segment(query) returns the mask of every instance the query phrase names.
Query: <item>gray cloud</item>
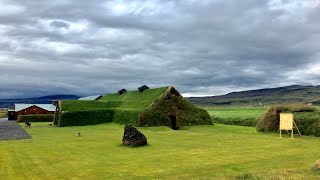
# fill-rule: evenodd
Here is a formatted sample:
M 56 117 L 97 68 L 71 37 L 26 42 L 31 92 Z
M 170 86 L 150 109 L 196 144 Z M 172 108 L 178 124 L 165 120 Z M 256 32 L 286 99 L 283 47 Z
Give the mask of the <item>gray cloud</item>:
M 57 28 L 60 28 L 69 29 L 70 25 L 69 24 L 62 21 L 52 21 L 50 24 L 50 26 Z
M 122 88 L 135 89 L 143 83 L 153 87 L 173 85 L 186 95 L 212 95 L 233 91 L 296 84 L 319 84 L 320 68 L 320 48 L 317 44 L 320 40 L 320 25 L 318 21 L 320 6 L 319 1 L 314 0 L 300 1 L 296 0 L 290 1 L 273 0 L 265 1 L 206 0 L 202 1 L 187 0 L 179 1 L 142 0 L 126 1 L 65 1 L 0 1 L 0 6 L 8 9 L 0 13 L 0 78 L 2 85 L 0 89 L 0 98 L 27 97 L 54 94 L 71 94 L 82 95 L 110 93 Z

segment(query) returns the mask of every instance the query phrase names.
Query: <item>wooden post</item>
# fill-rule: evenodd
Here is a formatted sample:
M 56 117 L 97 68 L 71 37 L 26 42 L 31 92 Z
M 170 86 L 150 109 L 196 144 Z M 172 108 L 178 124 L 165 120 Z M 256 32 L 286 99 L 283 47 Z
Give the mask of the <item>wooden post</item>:
M 299 134 L 299 136 L 302 136 L 299 130 L 297 125 L 296 124 L 294 120 L 293 119 L 294 126 L 297 130 Z

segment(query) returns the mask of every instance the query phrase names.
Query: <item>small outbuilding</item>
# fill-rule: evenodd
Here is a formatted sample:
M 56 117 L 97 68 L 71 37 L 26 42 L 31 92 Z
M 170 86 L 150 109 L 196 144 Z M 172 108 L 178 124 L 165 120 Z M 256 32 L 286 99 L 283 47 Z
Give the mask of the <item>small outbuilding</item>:
M 121 95 L 127 91 L 126 89 L 122 89 L 118 91 L 118 94 Z
M 40 114 L 54 114 L 55 110 L 56 110 L 56 106 L 52 104 L 15 104 L 14 107 L 14 109 L 9 109 L 8 112 L 8 120 L 17 120 L 20 115 Z
M 141 93 L 146 90 L 150 88 L 149 87 L 145 85 L 141 86 L 138 88 L 139 93 L 140 92 Z

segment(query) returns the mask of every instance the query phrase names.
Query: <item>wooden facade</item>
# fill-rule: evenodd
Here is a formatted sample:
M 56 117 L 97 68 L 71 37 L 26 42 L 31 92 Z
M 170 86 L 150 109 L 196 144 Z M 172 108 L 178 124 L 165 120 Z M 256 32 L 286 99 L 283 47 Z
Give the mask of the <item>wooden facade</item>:
M 19 111 L 14 112 L 14 115 L 11 115 L 11 118 L 8 120 L 17 120 L 20 115 L 24 115 L 37 114 L 54 114 L 54 111 L 49 111 L 40 107 L 36 106 L 37 105 L 33 105 L 31 106 L 26 108 Z M 14 111 L 9 112 L 11 113 Z

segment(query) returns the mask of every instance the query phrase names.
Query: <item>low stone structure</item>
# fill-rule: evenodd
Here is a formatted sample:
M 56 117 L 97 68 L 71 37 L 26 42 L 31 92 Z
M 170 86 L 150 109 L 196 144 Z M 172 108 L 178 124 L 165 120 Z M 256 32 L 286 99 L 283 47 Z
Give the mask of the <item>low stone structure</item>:
M 123 137 L 122 144 L 132 146 L 139 146 L 146 145 L 147 143 L 147 138 L 139 131 L 135 128 L 129 124 L 130 125 L 126 125 L 124 129 L 124 133 Z

